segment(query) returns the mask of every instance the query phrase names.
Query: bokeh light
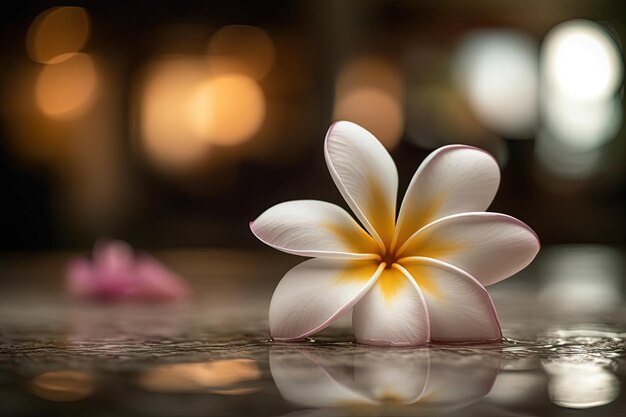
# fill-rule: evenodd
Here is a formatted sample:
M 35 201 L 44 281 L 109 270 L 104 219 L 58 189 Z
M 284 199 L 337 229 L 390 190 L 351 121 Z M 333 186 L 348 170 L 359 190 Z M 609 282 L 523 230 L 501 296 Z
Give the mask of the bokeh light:
M 208 47 L 208 52 L 210 59 L 210 66 L 212 71 L 217 74 L 237 73 L 246 75 L 256 80 L 264 78 L 271 69 L 275 58 L 275 49 L 272 39 L 263 29 L 254 26 L 242 25 L 230 25 L 222 28 L 212 37 Z
M 452 88 L 434 84 L 421 84 L 408 89 L 406 100 L 406 137 L 409 142 L 426 149 L 434 149 L 444 145 L 461 143 L 481 148 L 492 154 L 502 167 L 506 164 L 508 156 L 508 150 L 503 140 L 485 128 L 476 118 L 461 95 Z
M 85 9 L 78 7 L 54 7 L 43 12 L 34 20 L 29 29 L 26 40 L 26 48 L 31 59 L 36 62 L 49 64 L 58 63 L 70 58 L 72 53 L 80 51 L 89 39 L 90 31 L 90 20 L 89 15 Z
M 259 85 L 250 77 L 239 74 L 228 74 L 217 76 L 197 86 L 191 98 L 190 107 L 190 113 L 192 129 L 211 143 L 218 145 L 235 145 L 243 142 L 253 137 L 261 126 L 264 120 L 266 109 L 265 97 Z
M 96 69 L 93 60 L 89 55 L 81 53 L 69 53 L 67 57 L 63 56 L 62 62 L 42 67 L 36 83 L 36 101 L 41 111 L 49 117 L 61 119 L 70 118 L 81 113 L 88 108 L 92 101 L 98 86 Z
M 548 388 L 548 393 L 551 401 L 557 405 L 562 407 L 576 409 L 585 409 L 602 406 L 612 402 L 619 396 L 620 386 L 618 378 L 606 368 L 608 361 L 604 360 L 592 361 L 585 357 L 575 357 L 568 359 L 547 360 L 542 362 L 543 367 L 550 376 Z
M 341 70 L 337 77 L 335 90 L 337 95 L 342 95 L 356 89 L 367 87 L 375 88 L 385 92 L 395 99 L 399 99 L 403 96 L 404 84 L 403 80 L 398 70 L 391 63 L 380 57 L 371 55 L 364 55 L 356 58 L 348 62 Z
M 478 119 L 493 132 L 510 138 L 530 138 L 536 125 L 538 108 L 538 47 L 532 37 L 521 32 L 498 30 L 500 31 L 480 31 L 466 36 L 459 46 L 455 63 L 456 79 Z
M 138 384 L 145 389 L 158 392 L 177 393 L 205 391 L 215 389 L 217 393 L 231 395 L 250 393 L 251 387 L 230 388 L 238 384 L 261 379 L 261 372 L 256 362 L 250 359 L 227 359 L 210 362 L 187 363 L 159 366 L 142 373 L 138 379 Z
M 546 37 L 543 47 L 542 61 L 545 69 L 544 74 L 548 85 L 562 94 L 580 99 L 602 99 L 613 95 L 621 84 L 623 73 L 623 67 L 618 46 L 615 41 L 607 32 L 603 26 L 587 20 L 573 20 L 561 24 L 552 29 Z
M 600 312 L 607 311 L 619 305 L 623 299 L 620 278 L 624 276 L 625 269 L 622 255 L 618 250 L 597 245 L 581 245 L 564 248 L 552 248 L 546 249 L 551 257 L 552 262 L 544 266 L 543 276 L 549 277 L 539 295 L 539 300 L 548 305 L 555 305 L 562 309 L 578 313 L 585 312 Z
M 571 147 L 547 133 L 544 129 L 538 133 L 535 146 L 537 160 L 543 167 L 545 171 L 558 177 L 570 180 L 583 180 L 597 174 L 601 169 L 603 165 L 604 154 L 601 149 L 593 148 L 583 149 Z M 553 183 L 545 181 L 541 184 L 563 193 L 566 189 L 559 183 Z
M 385 92 L 375 88 L 365 87 L 351 91 L 336 99 L 334 114 L 334 120 L 348 120 L 354 122 L 363 126 L 373 133 L 383 144 L 388 149 L 394 149 L 398 144 L 403 132 L 404 122 L 403 113 L 399 103 L 390 95 Z
M 602 25 L 587 20 L 573 20 L 558 25 L 547 34 L 542 47 L 541 62 L 541 105 L 543 122 L 537 138 L 537 158 L 548 171 L 568 179 L 580 181 L 598 174 L 603 168 L 603 162 L 606 158 L 606 145 L 617 136 L 623 121 L 623 113 L 621 101 L 618 91 L 622 83 L 623 69 L 618 45 Z
M 164 169 L 180 170 L 203 159 L 209 148 L 208 141 L 204 139 L 204 125 L 197 121 L 208 110 L 206 102 L 198 102 L 197 89 L 206 79 L 206 65 L 204 60 L 196 58 L 170 58 L 154 62 L 147 72 L 141 98 L 140 122 L 144 149 L 157 165 Z
M 60 402 L 79 401 L 92 395 L 95 390 L 95 380 L 93 376 L 85 372 L 70 370 L 63 370 L 59 371 L 52 371 L 43 373 L 35 377 L 31 384 L 31 388 L 34 394 L 47 400 Z
M 211 145 L 228 146 L 237 145 L 253 137 L 261 126 L 264 120 L 266 108 L 265 96 L 256 81 L 246 75 L 238 74 L 226 74 L 211 77 L 207 68 L 207 61 L 201 57 L 180 57 L 176 58 L 166 58 L 152 64 L 146 76 L 141 101 L 140 122 L 144 146 L 149 156 L 164 169 L 187 170 L 199 163 L 210 153 Z
M 616 136 L 621 126 L 623 115 L 620 97 L 594 102 L 572 100 L 562 95 L 554 94 L 546 97 L 543 101 L 543 107 L 545 119 L 545 127 L 551 136 L 563 144 L 578 150 L 589 150 L 594 149 L 608 142 Z
M 361 125 L 373 133 L 383 144 L 388 149 L 394 149 L 398 144 L 404 131 L 403 90 L 403 80 L 397 69 L 381 58 L 370 56 L 355 58 L 342 68 L 338 75 L 335 88 L 335 100 L 333 114 L 333 120 L 348 120 Z

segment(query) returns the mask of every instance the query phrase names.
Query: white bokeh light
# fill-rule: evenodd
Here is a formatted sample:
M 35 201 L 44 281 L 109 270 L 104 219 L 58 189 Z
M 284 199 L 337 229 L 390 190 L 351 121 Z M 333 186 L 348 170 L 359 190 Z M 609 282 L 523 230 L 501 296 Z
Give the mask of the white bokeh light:
M 618 135 L 623 119 L 623 111 L 619 92 L 623 77 L 623 66 L 618 42 L 603 25 L 585 20 L 571 20 L 558 25 L 547 34 L 542 46 L 541 59 L 541 97 L 542 125 L 537 137 L 537 156 L 546 169 L 559 176 L 579 180 L 592 177 L 604 169 L 606 158 L 606 146 Z
M 626 271 L 623 262 L 623 257 L 619 251 L 613 248 L 596 245 L 578 245 L 562 248 L 549 248 L 545 249 L 551 260 L 544 268 L 543 275 L 549 277 L 544 284 L 538 296 L 540 302 L 556 307 L 561 310 L 579 313 L 584 312 L 606 312 L 618 306 L 623 302 L 621 278 Z
M 622 112 L 621 101 L 618 97 L 594 102 L 581 101 L 568 99 L 560 94 L 548 95 L 543 101 L 544 105 L 545 124 L 551 136 L 560 142 L 576 150 L 588 150 L 597 148 L 614 138 L 620 129 L 622 120 Z
M 534 40 L 528 35 L 517 31 L 492 30 L 488 31 L 478 31 L 467 36 L 459 46 L 455 63 L 455 76 L 477 118 L 489 129 L 498 134 L 513 138 L 524 138 L 531 137 L 536 125 L 538 101 L 538 48 Z
M 552 29 L 545 38 L 542 57 L 544 72 L 548 86 L 567 96 L 588 100 L 593 100 L 606 98 L 614 94 L 621 83 L 623 71 L 618 45 L 602 26 L 594 22 L 583 20 L 573 20 L 561 24 Z

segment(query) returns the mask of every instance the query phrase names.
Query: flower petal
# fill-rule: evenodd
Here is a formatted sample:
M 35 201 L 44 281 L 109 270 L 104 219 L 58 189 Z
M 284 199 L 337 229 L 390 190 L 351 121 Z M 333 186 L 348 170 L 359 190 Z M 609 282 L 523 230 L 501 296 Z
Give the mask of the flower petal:
M 431 340 L 439 342 L 475 342 L 500 341 L 502 336 L 498 318 L 491 298 L 482 285 L 467 273 L 453 266 L 440 261 L 428 258 L 414 257 L 405 259 L 400 269 L 417 282 L 425 299 L 430 319 Z
M 353 312 L 353 328 L 357 342 L 370 345 L 413 346 L 423 345 L 428 342 L 430 338 L 428 314 L 425 301 L 415 282 L 405 277 L 396 267 L 385 269 L 369 292 L 355 305 Z
M 488 153 L 480 149 L 463 145 L 449 145 L 438 149 L 430 154 L 420 166 L 414 175 L 408 188 L 402 203 L 398 219 L 395 239 L 398 246 L 402 245 L 411 235 L 430 222 L 449 215 L 465 212 L 478 212 L 486 210 L 491 203 L 497 191 L 500 180 L 500 173 L 498 165 L 494 158 Z
M 95 243 L 93 252 L 94 262 L 100 273 L 117 274 L 127 273 L 131 267 L 133 262 L 133 251 L 130 245 L 123 241 L 115 240 L 102 240 Z
M 290 270 L 279 283 L 272 297 L 269 313 L 270 332 L 272 337 L 277 340 L 295 340 L 304 338 L 323 329 L 342 314 L 351 308 L 372 286 L 385 266 L 369 261 L 355 261 L 320 259 L 312 259 L 299 264 Z
M 135 288 L 136 293 L 132 295 L 136 298 L 146 300 L 167 300 L 182 299 L 188 296 L 188 289 L 181 277 L 150 255 L 144 254 L 137 257 L 134 270 L 136 283 Z
M 351 378 L 329 372 L 321 363 L 325 360 L 314 352 L 305 353 L 297 350 L 271 350 L 269 357 L 270 370 L 275 383 L 281 395 L 287 400 L 302 406 L 314 408 L 323 407 L 333 407 L 362 404 L 374 404 L 372 400 L 352 388 L 350 383 L 345 382 Z M 336 370 L 336 364 L 331 370 Z
M 268 245 L 285 252 L 303 256 L 352 259 L 376 259 L 377 244 L 349 214 L 340 207 L 327 202 L 312 200 L 298 200 L 279 204 L 268 209 L 249 225 L 251 230 L 260 240 Z
M 354 381 L 359 390 L 365 393 L 371 398 L 381 402 L 394 402 L 406 404 L 412 404 L 419 400 L 426 388 L 429 375 L 430 354 L 428 350 L 421 349 L 383 350 L 368 351 L 355 356 Z
M 500 213 L 463 213 L 446 217 L 429 224 L 413 235 L 399 250 L 398 257 L 419 256 L 437 259 L 453 265 L 467 272 L 485 286 L 496 283 L 512 275 L 526 267 L 538 253 L 540 246 L 538 238 L 532 229 L 518 219 Z
M 66 284 L 68 292 L 72 295 L 81 298 L 88 298 L 94 295 L 97 290 L 97 273 L 94 269 L 89 261 L 83 258 L 78 258 L 70 261 L 67 267 L 66 278 Z
M 382 144 L 369 132 L 363 128 L 351 122 L 341 121 L 333 124 L 328 131 L 325 141 L 325 158 L 332 177 L 342 195 L 355 214 L 368 231 L 378 242 L 383 250 L 385 245 L 390 243 L 394 233 L 398 179 L 396 167 L 391 157 Z

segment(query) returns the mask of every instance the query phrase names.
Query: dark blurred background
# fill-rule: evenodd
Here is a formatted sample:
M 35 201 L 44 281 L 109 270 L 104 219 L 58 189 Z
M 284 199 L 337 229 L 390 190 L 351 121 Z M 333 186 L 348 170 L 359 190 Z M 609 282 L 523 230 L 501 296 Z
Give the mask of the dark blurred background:
M 74 2 L 13 2 L 3 5 L 0 22 L 0 250 L 87 247 L 100 235 L 121 238 L 141 247 L 260 247 L 248 230 L 248 222 L 272 205 L 289 199 L 314 198 L 344 204 L 325 167 L 322 146 L 325 132 L 333 120 L 352 120 L 371 130 L 388 147 L 399 168 L 402 193 L 422 160 L 433 149 L 448 143 L 465 143 L 484 148 L 496 156 L 504 172 L 500 191 L 490 210 L 515 215 L 535 229 L 544 243 L 625 243 L 625 203 L 623 76 L 624 3 L 619 1 L 375 1 L 371 0 L 246 2 L 228 1 Z

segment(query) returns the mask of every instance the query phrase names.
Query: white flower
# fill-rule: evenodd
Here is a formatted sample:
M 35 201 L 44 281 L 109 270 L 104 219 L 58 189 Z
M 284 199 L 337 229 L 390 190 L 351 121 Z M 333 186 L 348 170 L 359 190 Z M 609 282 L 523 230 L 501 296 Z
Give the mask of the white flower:
M 503 280 L 527 266 L 539 251 L 539 242 L 535 233 L 521 221 L 503 214 L 484 212 L 493 200 L 500 181 L 499 167 L 491 155 L 476 148 L 460 145 L 445 146 L 430 154 L 415 173 L 403 201 L 396 221 L 398 174 L 391 156 L 371 133 L 351 122 L 336 122 L 328 131 L 325 142 L 325 157 L 332 177 L 339 190 L 365 230 L 343 208 L 326 202 L 307 200 L 285 202 L 268 209 L 250 225 L 252 232 L 263 242 L 284 252 L 316 258 L 297 265 L 284 276 L 274 292 L 269 312 L 270 332 L 273 339 L 286 341 L 302 339 L 323 329 L 348 310 L 353 309 L 353 329 L 358 343 L 381 345 L 421 345 L 429 342 L 494 341 L 501 339 L 501 330 L 493 302 L 484 287 Z

